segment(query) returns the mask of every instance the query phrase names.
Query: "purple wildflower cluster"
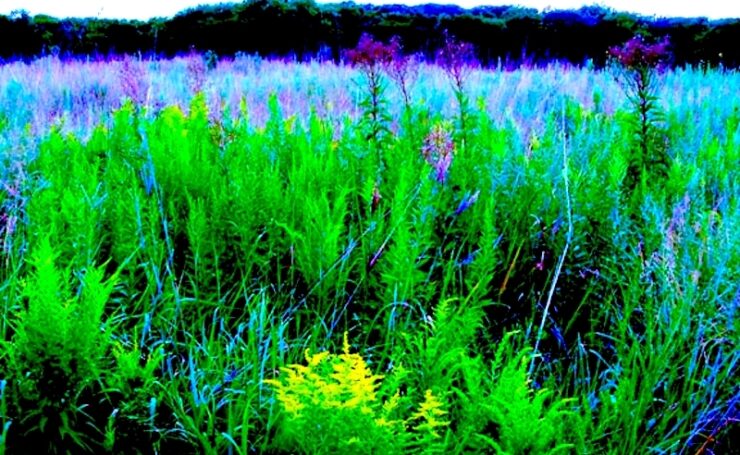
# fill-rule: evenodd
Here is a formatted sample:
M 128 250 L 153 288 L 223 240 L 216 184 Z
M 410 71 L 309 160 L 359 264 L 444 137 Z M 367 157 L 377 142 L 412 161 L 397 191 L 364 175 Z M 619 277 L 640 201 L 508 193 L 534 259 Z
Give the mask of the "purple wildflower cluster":
M 636 69 L 648 67 L 658 67 L 668 59 L 670 42 L 667 37 L 657 43 L 651 44 L 646 43 L 644 39 L 638 35 L 631 39 L 621 46 L 614 46 L 609 49 L 609 54 L 615 58 L 621 65 L 628 69 Z
M 356 48 L 346 51 L 346 57 L 352 65 L 361 67 L 364 70 L 377 69 L 391 64 L 400 54 L 400 42 L 396 39 L 387 44 L 374 40 L 369 34 L 363 34 L 360 39 Z
M 478 62 L 475 56 L 474 48 L 470 43 L 458 41 L 449 35 L 445 33 L 445 43 L 438 51 L 436 57 L 436 63 L 442 68 L 453 83 L 455 87 L 461 89 L 465 80 L 473 67 L 477 66 Z
M 411 98 L 411 85 L 414 81 L 418 70 L 410 58 L 406 57 L 403 53 L 399 38 L 395 37 L 387 44 L 374 40 L 369 34 L 363 34 L 358 43 L 357 47 L 348 51 L 345 55 L 349 62 L 364 74 L 367 86 L 367 98 L 362 102 L 366 117 L 369 121 L 369 131 L 367 137 L 377 141 L 388 132 L 387 123 L 389 118 L 384 108 L 385 103 L 384 92 L 386 87 L 383 75 L 390 77 L 398 86 L 403 96 L 406 107 L 410 108 Z
M 408 86 L 415 81 L 418 75 L 418 60 L 413 56 L 408 56 L 404 54 L 400 38 L 395 35 L 387 44 L 374 40 L 369 34 L 363 34 L 356 48 L 347 51 L 346 56 L 350 63 L 366 72 L 370 71 L 375 72 L 382 70 L 398 85 L 408 102 Z
M 434 170 L 434 175 L 436 180 L 441 183 L 445 183 L 447 179 L 449 169 L 452 163 L 455 147 L 449 132 L 441 125 L 435 125 L 425 139 L 422 149 L 422 155 L 427 162 L 431 165 Z

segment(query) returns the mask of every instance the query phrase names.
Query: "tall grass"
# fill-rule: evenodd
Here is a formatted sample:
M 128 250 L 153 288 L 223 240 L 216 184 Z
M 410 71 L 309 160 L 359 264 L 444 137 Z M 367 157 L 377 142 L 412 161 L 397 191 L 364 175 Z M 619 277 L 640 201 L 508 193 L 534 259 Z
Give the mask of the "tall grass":
M 390 84 L 385 94 L 389 117 L 414 120 L 389 124 L 391 134 L 371 147 L 362 128 L 361 93 L 356 72 L 347 67 L 238 59 L 207 70 L 196 94 L 187 81 L 188 61 L 75 63 L 46 60 L 0 67 L 1 241 L 0 452 L 156 452 L 239 453 L 282 451 L 312 453 L 333 448 L 348 453 L 704 453 L 736 450 L 730 435 L 738 429 L 738 309 L 740 290 L 738 99 L 726 95 L 740 80 L 736 73 L 678 70 L 661 75 L 660 90 L 670 162 L 664 183 L 646 186 L 631 205 L 622 204 L 633 138 L 628 107 L 609 73 L 564 67 L 508 72 L 475 69 L 466 74 L 464 123 L 443 70 L 423 64 L 407 107 L 404 94 Z M 82 90 L 95 84 L 110 97 L 84 96 Z M 48 85 L 28 83 L 52 72 L 60 78 Z M 138 73 L 142 91 L 121 81 Z

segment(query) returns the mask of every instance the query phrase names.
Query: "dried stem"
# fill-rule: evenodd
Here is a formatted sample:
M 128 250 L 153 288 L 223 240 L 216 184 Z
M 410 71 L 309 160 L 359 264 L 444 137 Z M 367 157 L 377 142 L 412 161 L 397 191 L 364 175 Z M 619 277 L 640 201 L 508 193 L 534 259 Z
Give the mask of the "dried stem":
M 565 246 L 560 256 L 548 294 L 540 325 L 538 329 L 529 369 L 529 374 L 533 374 L 535 359 L 538 353 L 539 345 L 557 285 L 564 263 L 566 257 L 569 250 L 573 235 L 572 211 L 569 180 L 567 140 L 565 126 L 565 104 L 563 100 L 561 119 L 562 119 L 561 131 L 563 144 L 562 154 L 563 158 L 563 169 L 562 173 L 563 177 L 566 203 L 568 227 Z

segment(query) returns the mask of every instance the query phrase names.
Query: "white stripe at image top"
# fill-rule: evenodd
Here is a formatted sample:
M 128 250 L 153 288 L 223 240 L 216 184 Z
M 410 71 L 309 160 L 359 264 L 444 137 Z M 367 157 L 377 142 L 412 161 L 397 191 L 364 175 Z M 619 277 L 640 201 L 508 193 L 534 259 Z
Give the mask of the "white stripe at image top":
M 620 11 L 636 13 L 652 17 L 706 17 L 710 19 L 731 18 L 740 18 L 740 1 L 734 0 L 677 0 L 604 0 L 592 2 L 577 0 L 441 0 L 436 2 L 431 0 L 363 0 L 355 3 L 420 5 L 428 3 L 455 4 L 465 8 L 488 5 L 493 6 L 503 6 L 510 5 L 534 8 L 543 11 L 566 9 L 576 9 L 588 5 L 597 5 Z M 229 1 L 213 0 L 76 0 L 69 1 L 48 0 L 0 0 L 0 14 L 9 14 L 13 11 L 24 10 L 32 15 L 44 14 L 60 18 L 67 17 L 88 17 L 147 20 L 153 17 L 170 17 L 183 10 L 201 5 L 227 3 Z M 318 1 L 316 3 L 339 3 L 338 0 Z

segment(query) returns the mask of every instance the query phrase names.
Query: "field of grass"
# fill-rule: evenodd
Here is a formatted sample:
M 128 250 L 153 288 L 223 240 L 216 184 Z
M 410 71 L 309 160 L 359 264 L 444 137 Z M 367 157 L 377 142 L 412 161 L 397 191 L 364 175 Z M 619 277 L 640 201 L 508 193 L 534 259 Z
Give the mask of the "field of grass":
M 664 170 L 631 175 L 630 164 L 640 140 L 633 111 L 613 71 L 552 65 L 546 68 L 470 70 L 457 93 L 441 68 L 421 64 L 407 103 L 394 82 L 385 78 L 376 105 L 369 104 L 367 73 L 330 63 L 295 63 L 243 57 L 209 68 L 199 56 L 165 61 L 62 61 L 52 58 L 5 64 L 0 74 L 0 453 L 322 453 L 679 454 L 739 453 L 740 412 L 740 317 L 740 72 L 676 69 L 658 75 L 651 143 L 669 158 Z

